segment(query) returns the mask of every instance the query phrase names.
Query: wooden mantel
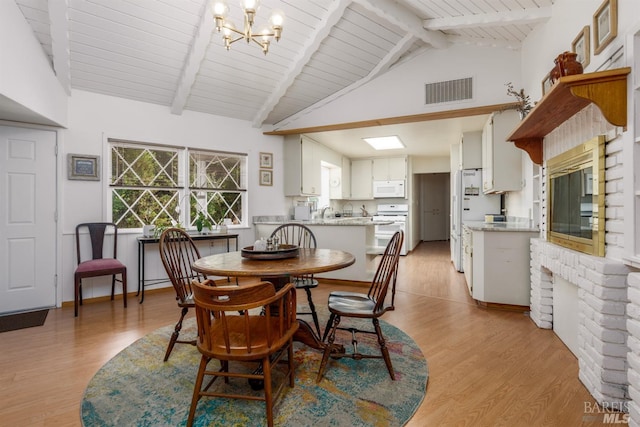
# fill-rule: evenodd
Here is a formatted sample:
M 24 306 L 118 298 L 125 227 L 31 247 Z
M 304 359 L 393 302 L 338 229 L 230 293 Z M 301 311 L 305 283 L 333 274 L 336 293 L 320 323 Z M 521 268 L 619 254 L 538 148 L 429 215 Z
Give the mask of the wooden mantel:
M 517 147 L 526 151 L 534 163 L 542 166 L 543 160 L 543 140 L 545 136 L 589 104 L 594 103 L 600 110 L 608 122 L 616 126 L 627 127 L 627 76 L 630 72 L 630 67 L 611 70 L 561 77 L 542 98 L 525 118 L 506 139 L 513 141 Z

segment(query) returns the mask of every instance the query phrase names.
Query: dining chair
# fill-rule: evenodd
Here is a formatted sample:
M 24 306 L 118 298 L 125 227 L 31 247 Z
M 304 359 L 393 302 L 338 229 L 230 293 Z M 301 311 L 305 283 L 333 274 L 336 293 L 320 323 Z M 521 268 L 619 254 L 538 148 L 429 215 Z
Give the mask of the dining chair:
M 273 231 L 270 237 L 278 237 L 280 244 L 286 244 L 295 245 L 301 248 L 316 248 L 317 244 L 315 236 L 311 230 L 303 224 L 295 223 L 288 223 L 279 226 Z M 315 306 L 312 297 L 311 289 L 317 287 L 319 283 L 317 279 L 314 278 L 313 274 L 306 274 L 293 277 L 291 281 L 297 289 L 302 289 L 306 292 L 309 308 L 309 312 L 298 312 L 297 315 L 311 315 L 319 338 L 321 334 L 320 326 Z
M 196 379 L 187 425 L 193 426 L 198 401 L 204 396 L 265 401 L 267 425 L 273 427 L 273 402 L 277 400 L 288 379 L 289 387 L 294 387 L 293 336 L 298 327 L 296 319 L 296 290 L 290 283 L 277 291 L 271 282 L 259 282 L 247 285 L 218 287 L 210 286 L 209 280 L 202 283 L 194 282 L 193 287 L 198 334 L 197 347 L 202 356 Z M 272 371 L 287 354 L 286 367 L 282 369 L 283 375 L 274 393 Z M 248 394 L 240 394 L 241 390 L 224 390 L 232 378 L 242 379 Z M 256 396 L 247 380 L 264 382 L 263 392 Z M 234 362 L 261 361 L 261 369 L 251 371 L 245 362 L 236 364 Z M 219 377 L 223 377 L 226 384 L 211 388 Z M 211 359 L 217 359 L 220 363 L 207 369 Z M 231 370 L 231 362 L 241 369 Z M 204 387 L 204 377 L 211 377 Z
M 124 307 L 127 308 L 127 267 L 117 259 L 117 227 L 115 223 L 103 222 L 77 224 L 75 233 L 76 241 L 77 265 L 74 275 L 74 313 L 77 318 L 79 307 L 83 303 L 82 290 L 82 279 L 86 278 L 112 275 L 111 300 L 114 300 L 116 275 L 120 274 L 122 286 Z M 112 257 L 105 257 L 105 244 L 108 240 L 112 242 L 113 250 Z M 83 237 L 88 234 L 91 259 L 88 252 L 83 250 L 87 246 L 81 243 L 87 240 Z M 112 239 L 104 239 L 107 233 L 112 234 Z
M 392 381 L 396 379 L 386 342 L 379 324 L 379 318 L 388 311 L 395 309 L 395 291 L 399 259 L 404 237 L 403 231 L 397 231 L 387 245 L 381 258 L 367 294 L 347 291 L 335 291 L 330 293 L 328 301 L 330 316 L 324 331 L 323 341 L 328 340 L 324 351 L 316 381 L 320 383 L 330 357 L 335 358 L 350 357 L 355 360 L 376 358 L 384 360 Z M 363 354 L 358 351 L 358 343 L 356 339 L 356 333 L 376 334 L 381 355 Z M 343 346 L 334 346 L 337 330 L 343 330 L 351 333 L 353 348 L 351 353 L 339 350 Z M 361 330 L 355 327 L 338 326 L 343 318 L 371 319 L 374 330 Z M 391 304 L 386 303 L 388 291 L 391 285 Z
M 192 281 L 202 282 L 208 278 L 204 275 L 197 272 L 191 268 L 192 263 L 201 257 L 198 249 L 194 242 L 185 230 L 178 228 L 167 228 L 161 235 L 159 241 L 159 250 L 162 263 L 175 291 L 177 304 L 181 310 L 181 314 L 172 334 L 163 360 L 167 361 L 176 343 L 196 345 L 196 340 L 178 340 L 183 321 L 189 309 L 195 307 L 193 296 Z

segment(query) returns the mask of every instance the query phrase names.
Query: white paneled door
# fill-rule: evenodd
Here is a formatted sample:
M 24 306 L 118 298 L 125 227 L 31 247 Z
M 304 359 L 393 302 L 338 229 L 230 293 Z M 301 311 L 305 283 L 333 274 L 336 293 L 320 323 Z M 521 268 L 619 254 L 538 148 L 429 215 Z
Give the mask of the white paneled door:
M 0 314 L 55 306 L 56 298 L 55 276 L 56 270 L 56 133 L 52 131 L 35 130 L 0 126 Z

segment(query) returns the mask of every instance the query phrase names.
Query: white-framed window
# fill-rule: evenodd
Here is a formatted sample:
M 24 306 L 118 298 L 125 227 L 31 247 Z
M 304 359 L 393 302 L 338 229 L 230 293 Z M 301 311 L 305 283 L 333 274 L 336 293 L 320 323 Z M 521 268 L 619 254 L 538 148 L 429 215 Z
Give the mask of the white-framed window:
M 121 229 L 139 229 L 148 224 L 164 227 L 178 225 L 188 228 L 192 227 L 200 211 L 214 224 L 244 225 L 246 221 L 247 154 L 191 149 L 184 147 L 157 145 L 109 139 L 109 207 L 111 219 Z

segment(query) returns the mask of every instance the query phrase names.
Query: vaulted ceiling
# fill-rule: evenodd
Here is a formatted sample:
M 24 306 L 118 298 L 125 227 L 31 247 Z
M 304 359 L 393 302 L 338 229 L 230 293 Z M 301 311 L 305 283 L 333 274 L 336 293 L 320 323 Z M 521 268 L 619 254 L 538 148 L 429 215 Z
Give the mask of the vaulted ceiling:
M 234 43 L 229 51 L 225 50 L 221 35 L 216 32 L 210 0 L 15 0 L 45 51 L 61 84 L 70 94 L 71 88 L 163 105 L 176 115 L 188 110 L 251 121 L 255 127 L 275 125 L 348 92 L 384 73 L 395 64 L 428 49 L 444 49 L 456 43 L 506 47 L 517 49 L 534 26 L 550 17 L 552 0 L 264 0 L 257 14 L 255 28 L 261 29 L 274 9 L 283 10 L 286 16 L 281 41 L 272 44 L 266 56 L 256 44 Z M 237 26 L 244 21 L 239 2 L 231 0 L 229 17 Z

